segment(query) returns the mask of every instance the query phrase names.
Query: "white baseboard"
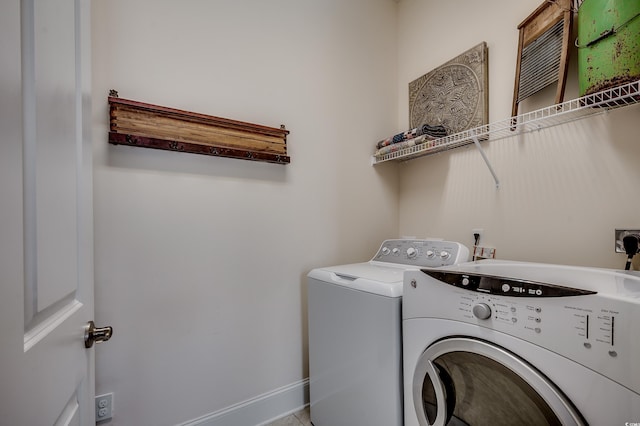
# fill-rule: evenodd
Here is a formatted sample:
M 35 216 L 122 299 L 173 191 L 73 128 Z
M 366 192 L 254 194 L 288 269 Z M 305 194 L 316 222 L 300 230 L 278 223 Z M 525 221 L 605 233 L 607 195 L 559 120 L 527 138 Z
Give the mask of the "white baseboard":
M 253 426 L 264 425 L 274 420 L 298 411 L 309 404 L 309 383 L 308 378 L 300 381 L 271 391 L 248 400 L 192 420 L 182 423 L 177 426 Z

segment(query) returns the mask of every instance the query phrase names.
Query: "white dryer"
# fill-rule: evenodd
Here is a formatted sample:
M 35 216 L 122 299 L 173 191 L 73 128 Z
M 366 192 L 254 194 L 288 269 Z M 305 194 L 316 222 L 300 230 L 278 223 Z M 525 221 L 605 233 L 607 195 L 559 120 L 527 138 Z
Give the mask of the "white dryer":
M 360 263 L 314 269 L 308 275 L 309 378 L 311 422 L 316 426 L 401 426 L 403 421 L 402 400 L 402 362 L 401 305 L 403 285 L 403 274 L 406 270 L 429 266 L 433 267 L 468 261 L 469 249 L 456 242 L 407 239 L 385 240 L 371 261 Z
M 452 267 L 422 269 L 405 273 L 403 307 L 404 393 L 405 426 L 428 425 L 627 425 L 640 424 L 640 274 L 632 272 L 602 269 L 516 262 L 487 260 L 460 264 Z

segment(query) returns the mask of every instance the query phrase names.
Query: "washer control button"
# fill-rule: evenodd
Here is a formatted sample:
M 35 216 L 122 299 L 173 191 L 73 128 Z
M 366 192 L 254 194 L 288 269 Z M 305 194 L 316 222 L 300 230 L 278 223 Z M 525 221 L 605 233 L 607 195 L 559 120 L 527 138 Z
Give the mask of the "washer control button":
M 477 303 L 472 309 L 473 314 L 476 318 L 484 320 L 490 318 L 491 314 L 491 308 L 485 303 Z
M 511 287 L 508 283 L 503 283 L 501 288 L 504 293 L 505 291 L 505 293 L 510 291 Z
M 409 247 L 406 251 L 407 257 L 411 259 L 416 257 L 417 253 L 416 249 L 412 247 Z
M 387 255 L 389 255 L 391 251 L 390 250 L 389 248 L 385 246 L 385 247 L 382 248 L 382 254 L 386 256 Z

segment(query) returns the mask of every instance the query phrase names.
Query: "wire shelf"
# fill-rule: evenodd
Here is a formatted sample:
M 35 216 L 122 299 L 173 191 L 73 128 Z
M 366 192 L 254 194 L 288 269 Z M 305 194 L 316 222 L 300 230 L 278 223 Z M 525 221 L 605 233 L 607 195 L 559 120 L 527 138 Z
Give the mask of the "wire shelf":
M 604 112 L 613 109 L 629 105 L 640 103 L 640 80 L 565 102 L 526 113 L 521 114 L 507 119 L 470 129 L 431 141 L 386 154 L 372 157 L 372 165 L 392 160 L 404 161 L 456 148 L 474 143 L 474 139 L 494 141 L 520 134 L 542 129 L 569 122 Z

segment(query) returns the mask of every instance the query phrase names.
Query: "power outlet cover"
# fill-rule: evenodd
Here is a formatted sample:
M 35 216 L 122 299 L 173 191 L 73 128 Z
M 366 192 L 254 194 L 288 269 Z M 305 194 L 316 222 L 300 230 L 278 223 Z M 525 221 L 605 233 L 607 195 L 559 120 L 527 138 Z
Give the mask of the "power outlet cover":
M 112 418 L 113 410 L 113 393 L 109 393 L 101 395 L 95 397 L 96 422 L 107 420 Z
M 640 229 L 630 229 L 617 228 L 615 231 L 615 253 L 625 253 L 623 242 L 623 238 L 628 235 L 633 234 L 640 234 Z

